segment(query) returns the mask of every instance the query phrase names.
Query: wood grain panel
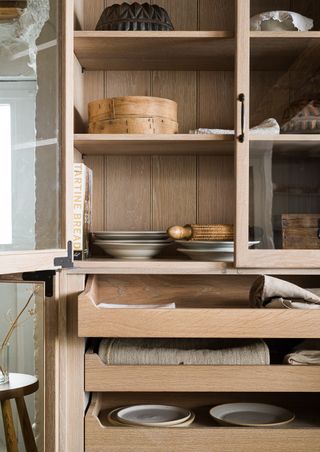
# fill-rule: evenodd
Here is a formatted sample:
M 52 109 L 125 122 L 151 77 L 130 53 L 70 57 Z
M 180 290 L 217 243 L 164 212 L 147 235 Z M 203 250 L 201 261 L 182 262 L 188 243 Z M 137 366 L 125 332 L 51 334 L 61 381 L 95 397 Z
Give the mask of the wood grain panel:
M 108 391 L 117 392 L 121 391 L 144 392 L 182 392 L 186 391 L 203 392 L 210 391 L 233 392 L 238 391 L 249 392 L 282 392 L 297 392 L 320 391 L 320 370 L 315 366 L 303 366 L 269 365 L 246 366 L 242 365 L 228 366 L 211 366 L 173 365 L 165 366 L 161 365 L 155 366 L 151 365 L 143 366 L 131 365 L 127 366 L 119 365 L 105 365 L 97 353 L 86 353 L 85 360 L 85 390 L 89 392 L 99 392 Z
M 197 1 L 193 0 L 151 0 L 151 4 L 156 4 L 162 7 L 167 11 L 172 22 L 175 30 L 197 30 Z
M 106 79 L 106 97 L 129 96 L 146 96 L 150 95 L 150 71 L 108 71 Z
M 265 11 L 272 11 L 281 9 L 282 10 L 290 10 L 290 0 L 281 0 L 279 3 L 279 0 L 251 0 L 250 16 L 255 15 Z
M 197 92 L 196 87 L 196 72 L 172 71 L 158 71 L 153 72 L 152 83 L 152 95 L 171 99 L 178 103 L 178 113 L 179 133 L 189 133 L 189 129 L 194 129 L 196 126 Z
M 146 230 L 150 229 L 151 223 L 151 178 L 150 157 L 138 156 L 133 157 L 123 156 L 107 156 L 106 189 L 106 207 L 107 211 L 106 222 L 106 227 L 111 230 Z
M 235 207 L 234 162 L 233 157 L 199 156 L 198 161 L 198 223 L 221 223 L 234 224 Z
M 198 126 L 201 127 L 234 129 L 233 116 L 234 118 L 234 74 L 231 72 L 214 71 L 216 72 L 202 71 L 199 78 L 199 94 L 198 103 L 199 113 Z
M 152 157 L 153 179 L 152 196 L 153 205 L 152 216 L 152 224 L 154 229 L 165 229 L 171 225 L 178 224 L 184 224 L 196 221 L 196 158 L 192 156 L 183 157 L 169 156 L 159 156 L 157 157 Z
M 92 169 L 93 173 L 93 182 L 92 205 L 92 231 L 100 231 L 105 229 L 106 221 L 106 172 L 105 163 L 106 157 L 102 156 L 84 156 L 84 162 L 88 167 Z
M 100 17 L 106 5 L 106 1 L 104 0 L 83 0 L 84 2 L 85 7 L 84 20 L 84 29 L 87 30 L 95 30 L 95 28 Z
M 198 0 L 199 18 L 198 16 L 199 28 L 201 30 L 224 30 L 233 31 L 235 27 L 234 4 L 235 4 L 234 0 Z

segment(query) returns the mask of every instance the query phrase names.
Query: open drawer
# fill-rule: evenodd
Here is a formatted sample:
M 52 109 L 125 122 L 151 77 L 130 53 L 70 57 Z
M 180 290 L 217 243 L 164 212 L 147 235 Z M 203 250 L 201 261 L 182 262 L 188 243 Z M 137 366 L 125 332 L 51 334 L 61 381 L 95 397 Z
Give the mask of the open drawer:
M 155 337 L 190 338 L 194 337 L 211 338 L 255 338 L 259 337 L 270 338 L 320 338 L 320 310 L 291 310 L 249 309 L 249 292 L 254 276 L 236 276 L 224 275 L 206 277 L 134 276 L 129 275 L 123 276 L 90 275 L 84 292 L 78 296 L 78 334 L 82 337 Z M 146 308 L 135 309 L 129 308 L 107 308 L 99 307 L 100 303 L 125 304 L 143 304 Z M 148 308 L 148 304 L 162 305 L 169 302 L 177 304 L 175 309 L 161 308 Z
M 238 365 L 219 366 L 183 365 L 106 365 L 97 354 L 90 350 L 85 354 L 85 390 L 89 392 L 121 392 L 125 391 L 139 392 L 143 391 L 158 392 L 182 392 L 186 391 L 199 392 L 315 392 L 320 392 L 320 366 L 263 365 L 252 365 L 248 366 Z
M 105 451 L 112 452 L 146 452 L 153 451 L 162 452 L 166 450 L 174 452 L 245 452 L 258 450 L 267 452 L 271 449 L 275 451 L 310 452 L 318 449 L 320 438 L 319 400 L 314 400 L 313 395 L 290 394 L 286 395 L 274 394 L 265 395 L 253 394 L 227 394 L 208 393 L 152 394 L 148 393 L 128 394 L 106 394 L 94 394 L 92 401 L 85 418 L 85 448 L 91 452 Z M 248 401 L 272 403 L 292 409 L 296 415 L 296 419 L 292 422 L 281 427 L 273 428 L 255 428 L 221 427 L 214 423 L 209 414 L 210 407 L 227 402 Z M 107 416 L 112 409 L 122 406 L 140 403 L 154 403 L 173 404 L 186 407 L 194 411 L 196 418 L 191 426 L 183 428 L 162 428 L 114 426 L 110 425 Z

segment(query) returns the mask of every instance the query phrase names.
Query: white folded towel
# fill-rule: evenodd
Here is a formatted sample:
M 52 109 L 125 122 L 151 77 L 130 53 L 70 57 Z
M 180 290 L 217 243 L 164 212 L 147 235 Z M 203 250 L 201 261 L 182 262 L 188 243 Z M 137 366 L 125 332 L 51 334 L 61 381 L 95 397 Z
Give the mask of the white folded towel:
M 99 356 L 104 363 L 110 365 L 225 365 L 265 365 L 270 364 L 270 357 L 269 350 L 265 342 L 259 339 L 250 340 L 192 339 L 135 339 L 115 338 L 113 339 L 103 339 L 100 344 L 99 349 Z
M 258 125 L 253 127 L 249 130 L 250 135 L 273 135 L 280 134 L 280 127 L 276 119 L 272 118 L 268 118 Z M 236 131 L 229 129 L 219 129 L 201 128 L 197 128 L 199 129 L 189 131 L 190 134 L 204 134 L 225 135 L 234 135 Z
M 320 339 L 312 339 L 310 340 L 306 340 L 294 348 L 290 353 L 286 355 L 284 359 L 284 363 L 292 365 L 320 365 Z
M 318 292 L 318 290 L 308 290 L 286 281 L 266 275 L 262 275 L 257 278 L 253 284 L 250 291 L 250 304 L 252 307 L 263 308 L 277 308 L 300 309 L 320 309 L 320 297 L 313 291 Z

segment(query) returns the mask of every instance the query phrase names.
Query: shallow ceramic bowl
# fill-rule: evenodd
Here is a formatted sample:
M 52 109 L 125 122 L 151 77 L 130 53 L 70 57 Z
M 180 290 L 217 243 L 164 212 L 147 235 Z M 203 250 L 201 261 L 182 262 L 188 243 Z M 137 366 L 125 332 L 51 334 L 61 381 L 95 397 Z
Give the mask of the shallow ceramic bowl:
M 141 242 L 119 241 L 97 240 L 93 243 L 98 246 L 102 249 L 108 254 L 116 258 L 121 259 L 125 259 L 140 260 L 149 259 L 153 257 L 158 254 L 162 249 L 171 242 L 159 241 L 155 241 L 151 242 L 147 241 Z

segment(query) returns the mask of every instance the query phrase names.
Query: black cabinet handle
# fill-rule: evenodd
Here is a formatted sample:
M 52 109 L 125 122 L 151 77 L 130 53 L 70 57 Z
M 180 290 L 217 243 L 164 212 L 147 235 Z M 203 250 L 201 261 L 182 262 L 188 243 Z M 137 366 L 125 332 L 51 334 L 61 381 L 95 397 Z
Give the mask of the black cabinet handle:
M 318 221 L 318 225 L 317 236 L 319 240 L 320 238 L 320 218 Z
M 241 133 L 238 137 L 239 142 L 242 143 L 244 142 L 245 138 L 244 132 L 245 114 L 245 96 L 242 92 L 238 97 L 238 101 L 241 102 Z

